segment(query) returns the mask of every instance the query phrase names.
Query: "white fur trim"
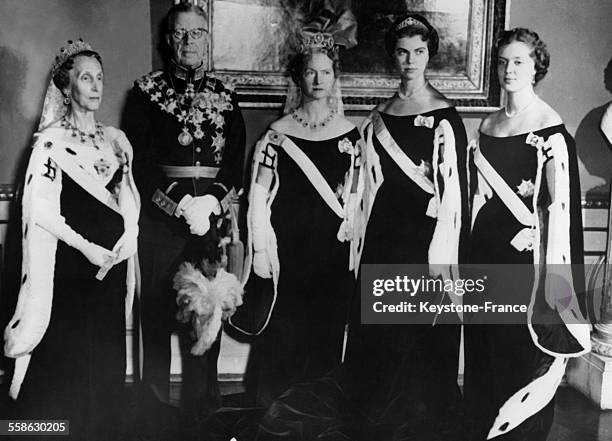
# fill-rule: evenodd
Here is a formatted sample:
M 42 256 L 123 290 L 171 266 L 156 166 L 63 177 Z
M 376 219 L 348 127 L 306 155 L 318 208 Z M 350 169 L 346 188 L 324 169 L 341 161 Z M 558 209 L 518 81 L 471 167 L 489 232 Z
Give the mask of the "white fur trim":
M 62 168 L 52 160 L 54 143 L 70 145 L 63 138 L 65 131 L 51 128 L 35 135 L 36 140 L 28 166 L 22 202 L 23 216 L 23 239 L 22 283 L 15 312 L 5 331 L 4 355 L 17 359 L 14 375 L 11 385 L 11 395 L 17 397 L 29 363 L 29 355 L 41 341 L 48 327 L 51 313 L 54 281 L 55 257 L 58 239 L 65 241 L 69 245 L 80 250 L 89 243 L 68 226 L 60 213 L 61 178 Z M 139 198 L 130 169 L 126 184 L 121 191 L 126 191 L 133 197 L 124 199 L 130 202 L 129 214 L 124 219 L 124 225 L 136 225 L 136 233 L 139 210 Z M 130 314 L 135 285 L 135 266 L 132 259 L 128 264 L 126 306 L 126 317 Z M 118 136 L 116 140 L 126 152 L 130 160 L 132 149 L 122 132 L 117 131 Z M 49 165 L 54 166 L 54 179 L 47 179 L 44 175 L 49 173 Z M 100 195 L 104 192 L 96 192 L 93 196 L 100 200 Z M 80 179 L 70 175 L 80 186 Z M 89 192 L 91 185 L 83 187 Z
M 570 181 L 567 148 L 563 134 L 553 134 L 545 144 L 542 139 L 533 145 L 537 148 L 538 164 L 534 193 L 532 197 L 534 235 L 533 236 L 533 264 L 563 264 L 548 267 L 544 288 L 552 289 L 547 284 L 555 277 L 561 277 L 573 288 L 571 271 L 570 234 Z M 491 439 L 508 432 L 545 407 L 554 396 L 564 374 L 568 357 L 576 357 L 590 351 L 590 338 L 588 325 L 575 323 L 586 323 L 582 317 L 575 294 L 572 297 L 569 307 L 557 309 L 568 330 L 584 348 L 576 353 L 561 354 L 542 346 L 532 324 L 534 303 L 540 281 L 540 271 L 534 271 L 534 282 L 528 312 L 528 328 L 534 345 L 545 354 L 555 357 L 552 365 L 545 374 L 535 379 L 511 396 L 500 409 L 486 439 Z M 544 173 L 545 156 L 543 149 L 547 147 L 551 147 L 554 163 L 554 201 L 549 209 L 550 213 L 548 227 L 548 248 L 544 256 L 540 256 L 541 233 L 538 212 L 538 197 Z M 562 271 L 564 274 L 552 274 L 553 269 Z M 531 133 L 527 140 L 534 138 Z M 485 182 L 479 179 L 479 185 Z
M 487 439 L 491 439 L 509 432 L 515 428 L 528 418 L 535 414 L 547 405 L 554 396 L 565 372 L 566 359 L 556 357 L 549 369 L 545 374 L 537 378 L 511 396 L 500 409 L 498 414 L 488 434 Z
M 274 290 L 272 303 L 262 327 L 254 333 L 242 328 L 231 321 L 231 316 L 228 320 L 229 324 L 239 331 L 247 335 L 259 335 L 267 326 L 270 320 L 272 312 L 276 303 L 278 282 L 280 271 L 280 263 L 278 258 L 277 241 L 275 233 L 270 221 L 271 215 L 271 206 L 278 190 L 280 183 L 275 161 L 275 167 L 273 170 L 273 185 L 268 194 L 268 198 L 266 204 L 266 222 L 264 226 L 266 236 L 265 240 L 267 244 L 266 250 L 272 267 L 272 275 Z M 257 173 L 260 163 L 265 163 L 265 158 L 264 151 L 269 143 L 276 146 L 280 143 L 281 134 L 272 130 L 268 130 L 264 136 L 256 143 L 254 155 L 253 155 L 251 179 L 249 197 L 249 206 L 247 214 L 247 225 L 253 225 L 254 219 L 253 207 L 255 203 L 254 199 L 254 195 Z M 245 268 L 243 274 L 242 286 L 244 286 L 248 280 L 252 268 L 254 248 L 254 241 L 252 228 L 248 228 L 248 235 L 247 252 L 245 260 Z
M 373 143 L 374 130 L 373 119 L 374 112 L 372 112 L 364 121 L 360 129 L 361 135 L 361 164 L 357 190 L 357 205 L 353 225 L 353 257 L 355 276 L 357 276 L 364 245 L 367 227 L 368 222 L 377 192 L 384 181 L 379 157 L 375 150 Z
M 603 115 L 601 120 L 600 127 L 607 140 L 612 144 L 612 102 L 607 107 Z
M 458 172 L 455 139 L 452 127 L 448 121 L 442 119 L 436 129 L 434 137 L 433 155 L 434 185 L 434 199 L 438 208 L 436 226 L 430 244 L 428 252 L 428 259 L 430 264 L 436 264 L 449 265 L 458 263 L 459 238 L 461 227 L 461 191 Z M 444 186 L 444 193 L 440 194 L 440 184 L 437 177 L 440 172 Z M 440 157 L 444 158 L 442 163 L 439 163 Z M 442 155 L 439 150 L 443 149 Z

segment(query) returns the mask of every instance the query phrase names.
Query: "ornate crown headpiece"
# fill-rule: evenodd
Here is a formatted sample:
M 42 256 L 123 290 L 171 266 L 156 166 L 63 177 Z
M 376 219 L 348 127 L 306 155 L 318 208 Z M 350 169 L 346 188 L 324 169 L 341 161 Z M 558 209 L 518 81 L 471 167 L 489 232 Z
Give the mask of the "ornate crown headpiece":
M 424 23 L 417 19 L 413 17 L 408 17 L 397 25 L 395 28 L 395 31 L 399 31 L 408 27 L 414 27 L 421 28 L 427 30 L 428 30 L 427 26 Z
M 313 34 L 303 34 L 299 49 L 300 52 L 305 52 L 309 50 L 315 49 L 319 49 L 332 50 L 335 44 L 333 36 L 329 34 L 325 33 L 315 33 Z
M 89 43 L 85 42 L 80 38 L 73 42 L 72 40 L 68 40 L 68 44 L 60 49 L 60 51 L 56 57 L 52 66 L 52 75 L 54 75 L 59 67 L 63 65 L 69 58 L 79 53 L 86 51 L 91 51 L 93 50 Z
M 337 46 L 342 46 L 349 49 L 357 44 L 357 21 L 351 9 L 351 2 L 347 0 L 311 0 L 306 18 L 300 21 L 304 23 L 300 36 L 299 51 L 302 52 L 317 48 L 328 50 L 332 50 Z

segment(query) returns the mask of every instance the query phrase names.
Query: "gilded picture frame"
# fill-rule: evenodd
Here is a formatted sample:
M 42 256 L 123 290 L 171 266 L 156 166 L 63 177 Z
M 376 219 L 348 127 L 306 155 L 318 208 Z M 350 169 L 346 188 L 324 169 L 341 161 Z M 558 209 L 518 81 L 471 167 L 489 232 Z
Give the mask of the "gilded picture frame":
M 456 103 L 461 110 L 476 112 L 489 111 L 500 106 L 500 90 L 492 59 L 494 42 L 507 25 L 509 0 L 387 0 L 383 2 L 376 0 L 353 0 L 351 6 L 358 22 L 358 46 L 341 52 L 341 82 L 345 108 L 349 110 L 366 110 L 392 95 L 397 87 L 398 79 L 384 50 L 384 34 L 390 23 L 399 15 L 407 11 L 419 13 L 426 17 L 439 32 L 440 46 L 438 54 L 430 60 L 427 76 L 431 84 Z M 209 63 L 215 74 L 231 79 L 235 84 L 242 106 L 246 108 L 272 108 L 282 106 L 290 79 L 285 68 L 293 50 L 288 42 L 299 26 L 299 15 L 310 2 L 303 0 L 209 0 L 206 6 L 209 12 L 212 48 Z

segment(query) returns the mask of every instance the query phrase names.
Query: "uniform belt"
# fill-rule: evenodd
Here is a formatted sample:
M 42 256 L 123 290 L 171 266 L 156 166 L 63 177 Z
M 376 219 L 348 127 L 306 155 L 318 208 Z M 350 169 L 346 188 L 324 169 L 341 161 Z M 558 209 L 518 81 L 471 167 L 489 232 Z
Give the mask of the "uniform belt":
M 219 167 L 197 166 L 176 166 L 162 165 L 161 167 L 166 176 L 170 178 L 215 178 L 219 170 Z

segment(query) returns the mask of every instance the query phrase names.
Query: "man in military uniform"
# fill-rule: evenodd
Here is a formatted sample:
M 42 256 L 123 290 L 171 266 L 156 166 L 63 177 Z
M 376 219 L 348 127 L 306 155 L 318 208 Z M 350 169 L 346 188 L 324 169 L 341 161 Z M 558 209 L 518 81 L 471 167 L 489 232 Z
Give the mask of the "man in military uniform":
M 142 382 L 145 399 L 148 403 L 169 403 L 170 334 L 177 326 L 174 316 L 176 311 L 176 293 L 172 288 L 172 278 L 182 260 L 187 243 L 208 231 L 210 214 L 219 214 L 227 208 L 228 195 L 241 188 L 244 155 L 245 129 L 236 94 L 230 87 L 206 71 L 210 39 L 206 13 L 198 5 L 180 3 L 172 8 L 166 17 L 163 41 L 168 52 L 166 69 L 148 74 L 137 81 L 127 100 L 123 127 L 134 148 L 134 175 L 141 194 L 142 206 L 139 241 L 139 254 L 141 273 L 141 300 L 140 304 L 143 350 Z M 186 328 L 181 334 L 183 387 L 181 400 L 201 416 L 219 406 L 220 398 L 217 380 L 217 361 L 220 343 L 219 339 L 207 353 L 197 358 L 188 353 L 192 343 L 185 338 L 189 332 Z

